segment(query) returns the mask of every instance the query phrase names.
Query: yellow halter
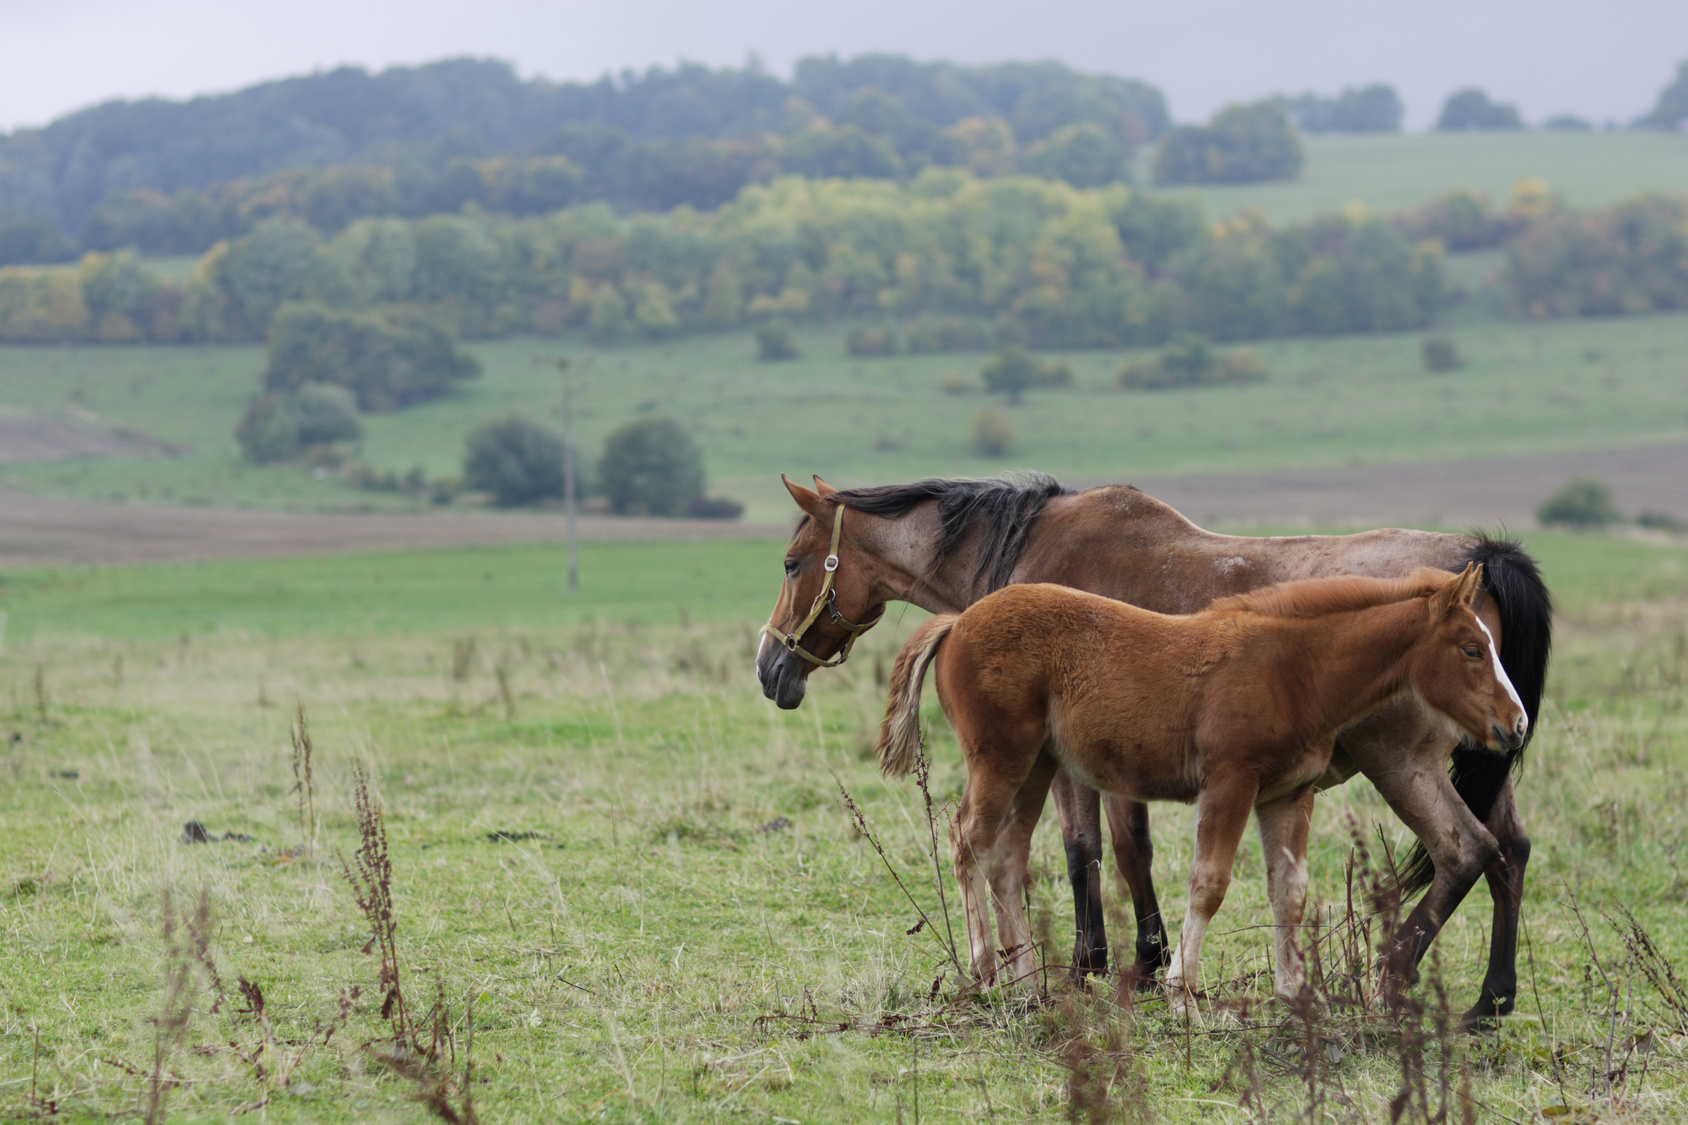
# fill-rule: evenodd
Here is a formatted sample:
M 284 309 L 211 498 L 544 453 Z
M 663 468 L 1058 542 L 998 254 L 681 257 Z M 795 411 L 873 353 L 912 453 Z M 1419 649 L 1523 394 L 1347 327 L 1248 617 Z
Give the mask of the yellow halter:
M 834 581 L 839 564 L 838 554 L 845 506 L 838 503 L 831 536 L 829 552 L 824 561 L 825 578 L 808 614 L 790 635 L 770 623 L 763 625 L 762 632 L 772 637 L 790 652 L 819 667 L 836 667 L 844 663 L 856 638 L 876 624 L 883 616 L 883 611 L 872 620 L 859 624 L 848 621 L 836 610 Z M 798 642 L 824 611 L 828 613 L 832 622 L 849 633 L 839 654 L 830 660 L 819 658 L 801 647 Z

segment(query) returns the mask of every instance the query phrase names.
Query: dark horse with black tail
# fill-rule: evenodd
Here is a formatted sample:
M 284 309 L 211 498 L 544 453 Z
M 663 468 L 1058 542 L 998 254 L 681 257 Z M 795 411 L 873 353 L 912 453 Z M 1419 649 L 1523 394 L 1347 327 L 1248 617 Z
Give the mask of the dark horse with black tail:
M 1050 581 L 1163 613 L 1195 613 L 1216 599 L 1295 579 L 1350 575 L 1399 579 L 1424 566 L 1459 572 L 1469 563 L 1482 564 L 1484 593 L 1474 608 L 1498 641 L 1500 659 L 1535 726 L 1551 642 L 1551 604 L 1534 562 L 1516 543 L 1493 538 L 1392 529 L 1343 536 L 1239 537 L 1207 533 L 1167 506 L 1126 485 L 1070 492 L 1045 475 L 1009 479 L 939 480 L 843 491 L 786 484 L 804 514 L 785 552 L 785 581 L 755 662 L 764 692 L 785 709 L 800 705 L 809 671 L 845 656 L 848 644 L 893 601 L 906 601 L 934 613 L 957 613 L 989 593 L 1011 583 Z M 1494 905 L 1490 955 L 1481 995 L 1462 1021 L 1468 1027 L 1511 1011 L 1515 997 L 1517 928 L 1529 843 L 1518 817 L 1510 778 L 1524 747 L 1497 754 L 1460 737 L 1409 693 L 1402 693 L 1344 729 L 1320 789 L 1364 773 L 1421 841 L 1403 867 L 1405 891 L 1427 888 L 1397 938 L 1414 964 L 1480 876 L 1486 876 Z M 1053 785 L 1076 903 L 1075 975 L 1107 969 L 1107 948 L 1101 904 L 1101 796 L 1062 773 Z M 1148 978 L 1165 964 L 1169 949 L 1152 881 L 1147 807 L 1112 796 L 1106 800 L 1115 859 L 1132 895 L 1138 927 L 1134 973 Z M 1445 745 L 1445 754 L 1402 753 L 1428 743 Z M 1011 813 L 1034 824 L 1042 807 Z M 1430 760 L 1450 762 L 1447 772 L 1422 768 Z

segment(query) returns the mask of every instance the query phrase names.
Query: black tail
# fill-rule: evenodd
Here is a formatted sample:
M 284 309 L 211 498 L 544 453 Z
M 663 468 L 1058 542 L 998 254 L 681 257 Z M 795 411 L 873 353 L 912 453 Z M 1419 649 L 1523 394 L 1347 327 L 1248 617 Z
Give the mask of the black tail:
M 1484 587 L 1496 603 L 1501 623 L 1500 656 L 1502 666 L 1518 691 L 1530 720 L 1529 736 L 1535 733 L 1551 646 L 1551 599 L 1534 561 L 1516 541 L 1479 535 L 1477 544 L 1462 561 L 1482 563 Z M 1522 747 L 1506 753 L 1492 751 L 1469 739 L 1462 740 L 1450 760 L 1450 777 L 1459 796 L 1480 821 L 1486 821 L 1510 771 L 1519 766 L 1528 738 Z M 1422 843 L 1416 843 L 1400 867 L 1402 892 L 1409 894 L 1427 888 L 1434 878 L 1434 866 Z

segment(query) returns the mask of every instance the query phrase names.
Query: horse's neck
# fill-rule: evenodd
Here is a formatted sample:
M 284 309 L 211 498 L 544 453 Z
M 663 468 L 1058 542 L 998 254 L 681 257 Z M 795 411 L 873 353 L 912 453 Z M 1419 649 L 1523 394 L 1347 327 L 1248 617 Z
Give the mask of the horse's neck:
M 1271 647 L 1283 681 L 1308 685 L 1308 726 L 1321 731 L 1333 731 L 1372 711 L 1407 685 L 1411 652 L 1424 633 L 1427 624 L 1425 604 L 1417 598 L 1352 612 L 1336 613 L 1314 618 L 1289 618 L 1280 624 L 1294 635 L 1295 644 Z
M 875 573 L 871 575 L 875 600 L 902 600 L 934 613 L 958 613 L 977 599 L 972 592 L 977 550 L 970 542 L 940 562 L 934 561 L 941 530 L 936 503 L 925 502 L 896 518 L 870 517 L 863 521 L 861 544 L 874 563 Z

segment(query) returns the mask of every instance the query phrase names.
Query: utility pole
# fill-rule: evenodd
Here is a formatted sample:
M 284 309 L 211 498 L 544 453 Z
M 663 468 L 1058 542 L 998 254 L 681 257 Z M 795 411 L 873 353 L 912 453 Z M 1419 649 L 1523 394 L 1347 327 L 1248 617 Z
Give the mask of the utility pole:
M 578 589 L 577 533 L 576 529 L 577 493 L 572 420 L 572 400 L 571 361 L 564 356 L 556 361 L 562 384 L 563 456 L 566 526 L 567 579 L 570 592 Z

